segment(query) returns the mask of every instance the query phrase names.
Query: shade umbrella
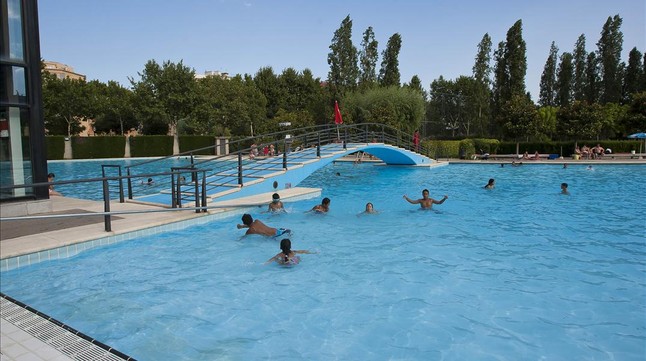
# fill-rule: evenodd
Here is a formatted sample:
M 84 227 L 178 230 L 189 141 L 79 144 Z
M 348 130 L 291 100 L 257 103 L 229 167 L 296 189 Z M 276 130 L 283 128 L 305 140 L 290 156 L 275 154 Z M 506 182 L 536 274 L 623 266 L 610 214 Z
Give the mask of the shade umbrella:
M 636 139 L 644 139 L 645 146 L 646 148 L 646 132 L 638 132 L 640 133 L 635 133 L 628 136 L 627 137 L 627 138 Z M 640 148 L 639 152 L 640 154 L 642 153 L 641 144 L 640 142 Z

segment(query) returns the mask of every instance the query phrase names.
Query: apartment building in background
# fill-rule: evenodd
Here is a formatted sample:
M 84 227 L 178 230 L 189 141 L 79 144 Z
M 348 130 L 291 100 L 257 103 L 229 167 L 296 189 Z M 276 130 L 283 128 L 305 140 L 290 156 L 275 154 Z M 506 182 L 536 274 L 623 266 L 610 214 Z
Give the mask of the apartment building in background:
M 86 80 L 86 76 L 82 74 L 76 73 L 71 66 L 57 62 L 49 61 L 43 61 L 45 69 L 48 73 L 55 75 L 59 79 L 63 79 L 67 78 L 75 80 Z

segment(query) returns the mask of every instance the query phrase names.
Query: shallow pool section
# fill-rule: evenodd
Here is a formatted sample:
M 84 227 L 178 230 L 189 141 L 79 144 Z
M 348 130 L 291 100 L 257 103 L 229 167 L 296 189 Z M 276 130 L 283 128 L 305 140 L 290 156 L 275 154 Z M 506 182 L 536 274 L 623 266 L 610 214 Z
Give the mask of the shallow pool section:
M 385 360 L 507 360 L 534 359 L 643 360 L 646 356 L 646 208 L 643 190 L 646 166 L 571 166 L 565 169 L 555 166 L 452 165 L 434 169 L 338 164 L 319 170 L 301 185 L 324 188 L 322 196 L 331 198 L 331 212 L 325 215 L 305 213 L 321 199 L 286 203 L 288 214 L 271 215 L 254 208 L 251 214 L 271 226 L 293 229 L 293 248 L 319 252 L 303 256 L 300 265 L 287 267 L 263 263 L 278 252 L 279 240 L 255 236 L 242 237 L 239 215 L 200 225 L 89 250 L 71 258 L 47 262 L 2 273 L 1 291 L 140 360 L 224 359 L 229 360 Z M 417 199 L 425 187 L 435 199 L 448 194 L 448 201 L 428 212 L 403 200 L 404 194 Z M 369 200 L 380 214 L 359 215 Z M 560 195 L 560 183 L 568 182 L 571 195 Z M 495 190 L 482 189 L 489 178 L 496 178 Z

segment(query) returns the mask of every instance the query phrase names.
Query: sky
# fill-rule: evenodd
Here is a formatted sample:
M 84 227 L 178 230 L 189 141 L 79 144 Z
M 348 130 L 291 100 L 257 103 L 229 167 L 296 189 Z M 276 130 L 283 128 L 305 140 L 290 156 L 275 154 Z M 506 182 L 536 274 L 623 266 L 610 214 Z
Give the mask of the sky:
M 148 60 L 180 62 L 201 74 L 213 70 L 237 74 L 255 74 L 260 68 L 270 66 L 278 74 L 290 66 L 298 71 L 310 69 L 314 76 L 326 80 L 329 69 L 327 57 L 332 39 L 344 18 L 349 15 L 353 23 L 352 38 L 354 46 L 360 49 L 363 32 L 371 25 L 379 45 L 378 70 L 382 61 L 381 56 L 389 38 L 396 32 L 403 38 L 398 63 L 403 84 L 416 75 L 421 79 L 423 87 L 428 90 L 432 81 L 441 76 L 448 80 L 471 75 L 479 42 L 487 32 L 491 36 L 494 50 L 517 20 L 522 20 L 527 59 L 526 88 L 537 101 L 541 75 L 553 40 L 559 49 L 559 56 L 564 52 L 572 52 L 579 35 L 585 34 L 587 52 L 596 50 L 603 26 L 609 16 L 619 15 L 623 20 L 621 28 L 624 37 L 622 59 L 627 63 L 629 51 L 635 47 L 643 54 L 646 50 L 646 1 L 642 0 L 461 0 L 365 0 L 184 0 L 180 1 L 134 0 L 91 1 L 85 0 L 39 0 L 39 16 L 41 55 L 42 59 L 68 64 L 77 72 L 86 75 L 88 81 L 96 79 L 106 83 L 112 79 L 130 88 L 130 77 L 136 81 Z

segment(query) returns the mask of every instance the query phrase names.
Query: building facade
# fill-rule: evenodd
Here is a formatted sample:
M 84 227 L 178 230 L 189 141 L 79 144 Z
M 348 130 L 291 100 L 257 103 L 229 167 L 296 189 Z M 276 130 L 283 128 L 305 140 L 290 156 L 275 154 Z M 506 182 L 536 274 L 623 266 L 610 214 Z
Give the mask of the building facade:
M 42 182 L 47 182 L 47 166 L 42 101 L 42 92 L 37 0 L 0 0 L 0 202 L 35 199 L 47 199 L 49 196 L 47 186 L 16 188 L 11 187 Z
M 43 61 L 45 70 L 46 71 L 53 75 L 58 79 L 63 79 L 68 78 L 74 80 L 86 80 L 86 76 L 82 74 L 76 73 L 72 67 L 58 62 L 48 61 Z

